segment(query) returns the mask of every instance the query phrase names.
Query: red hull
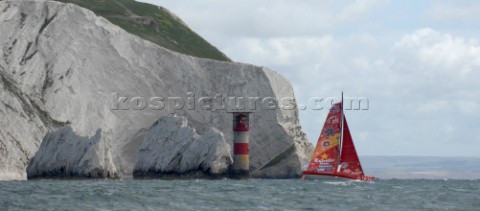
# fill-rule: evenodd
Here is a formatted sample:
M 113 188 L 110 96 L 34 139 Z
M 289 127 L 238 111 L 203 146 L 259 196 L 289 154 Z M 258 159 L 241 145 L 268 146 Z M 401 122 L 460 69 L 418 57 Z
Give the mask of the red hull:
M 310 173 L 304 172 L 303 176 L 302 174 L 302 180 L 307 175 L 317 176 L 330 177 L 333 179 L 338 178 L 349 179 L 363 181 L 367 181 L 365 182 L 372 181 L 376 180 L 378 179 L 372 176 L 360 175 L 342 174 L 343 173 L 334 174 L 330 174 L 314 173 Z

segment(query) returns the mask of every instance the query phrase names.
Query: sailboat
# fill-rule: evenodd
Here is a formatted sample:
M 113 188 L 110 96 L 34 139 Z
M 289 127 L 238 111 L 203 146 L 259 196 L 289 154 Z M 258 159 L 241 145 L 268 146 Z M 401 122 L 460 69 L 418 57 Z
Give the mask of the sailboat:
M 376 179 L 375 177 L 365 175 L 363 170 L 355 148 L 343 110 L 343 91 L 341 102 L 333 104 L 330 110 L 325 122 L 312 157 L 308 166 L 303 172 L 302 179 L 332 179 L 339 178 L 366 181 L 372 181 Z

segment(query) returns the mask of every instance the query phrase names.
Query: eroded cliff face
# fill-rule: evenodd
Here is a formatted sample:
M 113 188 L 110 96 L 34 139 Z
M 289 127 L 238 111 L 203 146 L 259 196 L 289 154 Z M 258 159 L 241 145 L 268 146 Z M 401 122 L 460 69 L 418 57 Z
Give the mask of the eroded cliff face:
M 100 141 L 108 146 L 115 166 L 120 176 L 131 177 L 136 155 L 139 150 L 141 140 L 153 123 L 161 117 L 175 113 L 188 119 L 190 127 L 195 128 L 200 135 L 204 133 L 213 126 L 223 133 L 228 144 L 232 146 L 233 141 L 232 124 L 232 115 L 221 109 L 206 109 L 200 105 L 190 106 L 188 99 L 194 98 L 196 103 L 202 97 L 213 97 L 221 93 L 224 97 L 257 97 L 261 99 L 272 97 L 278 99 L 294 97 L 292 87 L 286 79 L 269 69 L 246 64 L 201 59 L 176 53 L 134 36 L 87 10 L 74 5 L 48 1 L 0 1 L 0 80 L 0 179 L 21 179 L 26 177 L 24 170 L 36 152 L 47 132 L 55 132 L 68 126 L 77 137 L 91 137 L 101 130 Z M 298 176 L 302 165 L 313 150 L 300 128 L 297 109 L 273 109 L 257 106 L 252 118 L 250 137 L 251 176 L 280 178 Z M 173 101 L 168 101 L 169 96 L 185 99 L 184 109 L 174 109 Z M 158 101 L 161 97 L 165 99 L 164 109 L 159 109 Z
M 117 178 L 118 176 L 110 151 L 110 146 L 105 142 L 106 140 L 101 138 L 102 131 L 98 130 L 92 137 L 82 137 L 78 136 L 68 127 L 63 128 L 47 134 L 43 140 L 39 149 L 31 160 L 27 168 L 27 177 L 29 178 Z
M 178 177 L 183 178 L 199 177 L 212 178 L 225 177 L 228 173 L 229 167 L 233 162 L 231 150 L 224 137 L 223 133 L 214 128 L 209 128 L 204 134 L 198 135 L 195 129 L 188 126 L 188 121 L 185 117 L 171 116 L 161 117 L 157 122 L 155 122 L 143 139 L 141 143 L 140 149 L 136 156 L 133 174 L 135 178 L 147 177 L 170 178 L 174 178 Z

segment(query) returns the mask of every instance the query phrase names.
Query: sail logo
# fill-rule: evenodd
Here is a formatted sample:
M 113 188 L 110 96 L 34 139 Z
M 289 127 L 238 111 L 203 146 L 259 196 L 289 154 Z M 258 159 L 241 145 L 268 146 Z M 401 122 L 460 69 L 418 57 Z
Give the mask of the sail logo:
M 333 170 L 333 168 L 332 164 L 325 163 L 321 163 L 318 167 L 317 170 L 320 171 L 329 171 Z
M 325 131 L 325 135 L 328 137 L 330 137 L 334 135 L 335 133 L 334 129 L 332 128 L 326 128 Z
M 315 157 L 314 162 L 319 163 L 331 163 L 335 161 L 335 160 L 331 158 L 326 159 L 322 159 L 316 158 Z
M 326 140 L 321 143 L 322 148 L 327 148 L 331 146 L 331 142 L 328 140 Z

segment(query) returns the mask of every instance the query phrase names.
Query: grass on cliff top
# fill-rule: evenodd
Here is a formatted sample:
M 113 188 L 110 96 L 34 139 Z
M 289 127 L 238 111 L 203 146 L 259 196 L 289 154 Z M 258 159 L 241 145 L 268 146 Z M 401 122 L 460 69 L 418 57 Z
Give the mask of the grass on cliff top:
M 223 61 L 231 61 L 228 57 L 189 28 L 180 20 L 169 13 L 166 9 L 150 4 L 137 2 L 133 0 L 55 0 L 66 3 L 72 3 L 88 9 L 105 18 L 114 24 L 119 26 L 130 33 L 157 44 L 168 49 L 181 53 L 197 57 L 213 59 Z

